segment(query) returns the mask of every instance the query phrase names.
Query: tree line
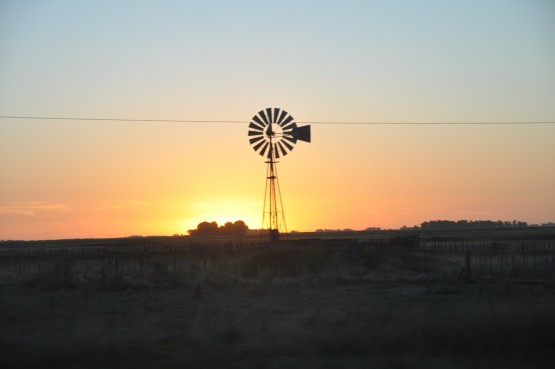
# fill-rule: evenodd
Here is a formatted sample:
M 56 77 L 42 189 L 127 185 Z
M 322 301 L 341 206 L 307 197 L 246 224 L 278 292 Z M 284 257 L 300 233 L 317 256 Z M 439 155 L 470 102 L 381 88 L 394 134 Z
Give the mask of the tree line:
M 241 236 L 245 235 L 248 230 L 248 227 L 243 220 L 238 220 L 234 222 L 227 222 L 222 226 L 218 226 L 217 222 L 214 221 L 210 222 L 204 221 L 198 224 L 196 229 L 188 230 L 189 235 L 194 236 Z
M 428 221 L 421 223 L 421 229 L 463 229 L 486 228 L 505 228 L 526 227 L 528 226 L 527 222 L 517 221 L 518 220 L 509 221 L 505 221 L 475 220 L 477 221 L 469 220 L 460 220 L 456 221 L 444 220 L 436 220 L 432 221 Z

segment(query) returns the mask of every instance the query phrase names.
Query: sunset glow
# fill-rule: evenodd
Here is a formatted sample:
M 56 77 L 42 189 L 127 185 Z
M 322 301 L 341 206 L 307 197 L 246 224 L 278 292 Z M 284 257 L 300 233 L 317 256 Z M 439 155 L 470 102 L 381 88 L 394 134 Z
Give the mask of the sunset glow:
M 247 121 L 262 108 L 283 107 L 299 122 L 530 122 L 555 121 L 555 5 L 548 1 L 439 2 L 402 2 L 402 7 L 383 2 L 279 2 L 272 6 L 241 2 L 220 2 L 218 8 L 199 2 L 181 2 L 166 6 L 152 2 L 14 2 L 0 4 L 0 115 L 71 117 Z M 260 228 L 266 170 L 264 160 L 248 144 L 247 123 L 183 123 L 0 119 L 0 239 L 41 239 L 185 234 L 203 221 L 244 221 L 251 228 Z M 312 143 L 301 143 L 277 164 L 288 229 L 308 232 L 320 228 L 397 228 L 435 219 L 514 220 L 538 223 L 555 221 L 555 124 L 483 125 L 350 125 L 312 123 Z M 260 13 L 284 20 L 282 28 L 265 26 Z

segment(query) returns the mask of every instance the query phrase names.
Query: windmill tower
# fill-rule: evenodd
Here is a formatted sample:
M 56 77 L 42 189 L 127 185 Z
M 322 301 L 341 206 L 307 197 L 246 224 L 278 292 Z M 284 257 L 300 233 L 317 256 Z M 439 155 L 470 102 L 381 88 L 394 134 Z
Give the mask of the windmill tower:
M 262 229 L 269 237 L 271 241 L 278 241 L 280 233 L 287 233 L 285 217 L 279 184 L 277 168 L 278 159 L 290 153 L 298 141 L 311 142 L 310 126 L 297 126 L 292 115 L 279 108 L 268 108 L 258 112 L 250 121 L 248 134 L 250 143 L 255 151 L 266 159 L 267 169 L 262 221 Z

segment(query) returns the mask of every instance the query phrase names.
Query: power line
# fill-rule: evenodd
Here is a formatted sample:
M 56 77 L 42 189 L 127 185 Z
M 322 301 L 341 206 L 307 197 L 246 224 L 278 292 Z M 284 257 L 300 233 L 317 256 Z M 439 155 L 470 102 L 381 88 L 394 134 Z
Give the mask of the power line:
M 128 122 L 157 122 L 180 123 L 242 123 L 240 124 L 248 123 L 248 121 L 205 120 L 191 120 L 169 119 L 142 119 L 120 118 L 101 118 L 79 117 L 57 117 L 35 116 L 0 116 L 0 119 L 20 119 L 43 120 L 62 120 L 85 121 L 105 121 Z
M 341 121 L 297 121 L 297 123 L 306 124 L 339 125 L 525 125 L 548 124 L 555 124 L 555 121 L 492 121 L 470 122 L 363 122 Z M 248 121 L 226 120 L 194 120 L 172 119 L 145 119 L 123 118 L 101 118 L 79 117 L 61 117 L 39 116 L 7 116 L 1 115 L 0 119 L 18 119 L 41 120 L 55 120 L 78 121 L 103 121 L 126 122 L 150 122 L 173 123 L 213 123 L 236 124 L 245 124 L 250 122 Z
M 302 122 L 304 121 L 299 121 L 296 123 L 309 124 L 350 125 L 515 125 L 548 124 L 555 124 L 555 121 L 512 121 L 496 122 L 492 121 L 484 122 L 332 122 L 316 121 L 310 122 L 311 121 Z

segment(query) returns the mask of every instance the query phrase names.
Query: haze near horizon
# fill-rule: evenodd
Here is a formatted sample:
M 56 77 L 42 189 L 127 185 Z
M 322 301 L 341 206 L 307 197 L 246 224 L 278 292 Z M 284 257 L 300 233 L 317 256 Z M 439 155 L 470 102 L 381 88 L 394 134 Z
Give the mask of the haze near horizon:
M 436 219 L 513 220 L 540 223 L 555 221 L 555 172 L 551 169 L 555 152 L 555 124 L 473 125 L 346 125 L 341 122 L 473 123 L 482 122 L 555 122 L 555 4 L 549 0 L 468 2 L 446 1 L 363 1 L 199 2 L 109 1 L 85 2 L 59 1 L 2 1 L 0 10 L 0 116 L 19 116 L 248 121 L 261 109 L 279 106 L 299 121 L 312 123 L 312 144 L 300 144 L 278 164 L 282 196 L 289 230 L 397 228 Z M 248 145 L 247 124 L 0 119 L 0 239 L 39 239 L 101 237 L 186 233 L 203 221 L 244 221 L 251 229 L 260 227 L 265 179 L 265 161 Z M 339 122 L 335 124 L 317 124 L 309 122 Z

